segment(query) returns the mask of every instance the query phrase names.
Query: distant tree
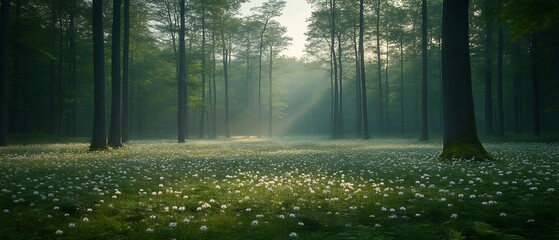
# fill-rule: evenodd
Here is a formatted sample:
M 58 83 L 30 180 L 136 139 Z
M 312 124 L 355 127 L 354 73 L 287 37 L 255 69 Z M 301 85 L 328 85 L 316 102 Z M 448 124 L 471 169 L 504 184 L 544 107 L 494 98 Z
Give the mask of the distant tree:
M 443 92 L 443 151 L 439 158 L 444 159 L 449 159 L 453 158 L 468 159 L 474 158 L 478 160 L 491 159 L 491 157 L 481 144 L 478 137 L 476 127 L 472 91 L 468 31 L 468 0 L 443 0 L 442 47 L 442 70 Z
M 111 57 L 111 86 L 112 90 L 111 97 L 112 95 L 111 108 L 111 118 L 108 144 L 114 148 L 119 148 L 122 146 L 121 135 L 121 115 L 120 117 L 121 109 L 121 101 L 120 97 L 121 95 L 120 56 L 120 39 L 121 5 L 122 7 L 121 0 L 113 0 L 113 11 L 112 34 Z
M 498 25 L 498 38 L 497 43 L 498 41 L 497 66 L 497 124 L 498 122 L 497 129 L 497 135 L 503 138 L 504 134 L 504 112 L 503 89 L 503 59 L 504 49 L 503 51 L 504 45 L 504 36 L 502 23 L 499 20 Z
M 530 58 L 532 70 L 532 114 L 533 134 L 538 137 L 541 133 L 541 124 L 540 83 L 541 77 L 540 68 L 542 53 L 540 48 L 542 44 L 540 40 L 543 31 L 553 25 L 559 18 L 559 1 L 539 0 L 500 0 L 501 5 L 499 15 L 504 23 L 509 24 L 513 36 L 518 38 L 524 36 L 529 37 Z
M 422 105 L 421 103 L 422 114 L 421 135 L 420 140 L 425 141 L 429 140 L 428 125 L 428 61 L 427 54 L 428 56 L 427 49 L 427 0 L 422 0 L 422 25 L 421 23 L 422 29 L 422 74 Z
M 76 36 L 75 17 L 77 10 L 77 1 L 72 1 L 71 6 L 69 13 L 69 57 L 68 62 L 70 73 L 70 85 L 72 94 L 71 95 L 71 107 L 69 120 L 68 133 L 73 137 L 77 137 L 77 65 L 76 58 L 77 54 L 76 49 Z
M 202 33 L 201 54 L 201 62 L 202 66 L 201 81 L 201 102 L 199 126 L 199 138 L 204 138 L 205 115 L 206 111 L 206 78 L 207 74 L 206 57 L 206 2 L 205 0 L 201 2 L 201 29 Z
M 368 119 L 367 108 L 367 97 L 365 71 L 364 46 L 364 0 L 360 0 L 359 26 L 359 42 L 360 72 L 361 96 L 360 94 L 362 121 L 362 135 L 363 139 L 369 139 Z
M 493 57 L 492 51 L 493 21 L 487 18 L 485 28 L 485 128 L 486 134 L 493 134 L 493 115 L 492 78 L 492 55 Z
M 185 142 L 186 122 L 187 115 L 186 110 L 186 102 L 187 98 L 186 93 L 186 67 L 185 62 L 186 58 L 185 41 L 185 0 L 180 0 L 180 19 L 179 42 L 179 50 L 178 73 L 177 77 L 178 85 L 178 142 L 181 143 Z
M 382 85 L 382 72 L 381 51 L 381 47 L 380 40 L 381 36 L 380 29 L 380 10 L 381 0 L 377 0 L 376 13 L 376 18 L 375 16 L 376 22 L 376 40 L 377 62 L 377 78 L 378 82 L 379 102 L 379 131 L 381 135 L 384 135 L 385 131 L 384 132 L 383 113 L 383 99 L 382 94 L 383 96 Z
M 122 142 L 126 144 L 129 140 L 129 64 L 130 56 L 129 52 L 130 42 L 130 18 L 129 14 L 130 6 L 130 0 L 124 0 L 124 6 L 123 37 L 123 61 L 122 98 L 122 131 L 121 129 L 122 137 Z
M 536 137 L 541 135 L 541 128 L 540 91 L 540 70 L 539 63 L 541 55 L 539 47 L 540 43 L 540 33 L 533 33 L 530 37 L 530 54 L 532 69 L 532 115 L 533 133 Z
M 332 87 L 333 94 L 332 103 L 333 107 L 332 114 L 332 138 L 340 138 L 340 134 L 339 111 L 339 94 L 338 71 L 338 66 L 336 58 L 336 46 L 335 42 L 336 30 L 336 0 L 330 0 L 330 47 L 331 55 L 330 53 L 331 63 L 331 74 L 333 78 L 333 89 Z
M 258 115 L 257 132 L 259 138 L 261 135 L 260 131 L 261 121 L 261 94 L 262 72 L 262 60 L 264 39 L 264 35 L 266 32 L 270 20 L 281 15 L 281 10 L 282 11 L 286 4 L 286 0 L 269 0 L 262 5 L 262 6 L 251 9 L 251 10 L 256 12 L 256 19 L 261 22 L 262 25 L 259 34 L 260 38 L 259 51 L 259 68 L 258 91 Z
M 7 133 L 7 118 L 8 85 L 8 76 L 7 72 L 8 62 L 8 46 L 9 14 L 9 0 L 2 0 L 0 4 L 1 4 L 0 9 L 0 52 L 0 146 L 8 146 Z
M 104 66 L 104 62 L 103 19 L 103 0 L 93 0 L 93 35 L 94 73 L 94 111 L 93 134 L 91 142 L 90 151 L 98 150 L 106 148 L 105 103 L 105 89 Z

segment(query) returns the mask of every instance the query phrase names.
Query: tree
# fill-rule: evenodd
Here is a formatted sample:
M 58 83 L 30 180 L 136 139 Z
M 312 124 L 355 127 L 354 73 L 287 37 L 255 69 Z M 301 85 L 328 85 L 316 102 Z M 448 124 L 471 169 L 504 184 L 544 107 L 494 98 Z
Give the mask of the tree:
M 7 112 L 8 90 L 8 76 L 7 72 L 8 62 L 8 46 L 9 14 L 9 0 L 2 0 L 0 8 L 1 8 L 0 13 L 0 56 L 0 147 L 8 145 L 7 132 Z
M 204 138 L 205 111 L 206 113 L 206 76 L 207 72 L 206 63 L 206 2 L 202 0 L 201 5 L 201 25 L 202 35 L 201 58 L 202 65 L 201 82 L 201 102 L 199 128 L 199 138 Z
M 381 1 L 377 0 L 376 13 L 376 38 L 377 60 L 377 77 L 378 81 L 379 99 L 379 131 L 381 135 L 384 135 L 383 111 L 382 94 L 382 65 L 381 61 L 380 30 L 380 7 Z
M 503 51 L 504 39 L 503 28 L 501 23 L 499 20 L 498 27 L 498 48 L 497 71 L 497 114 L 498 112 L 497 119 L 498 124 L 497 127 L 497 135 L 503 138 L 504 134 L 504 113 L 503 90 Z
M 279 52 L 284 49 L 289 45 L 292 39 L 286 36 L 287 28 L 283 26 L 278 22 L 272 20 L 269 24 L 269 28 L 265 37 L 265 44 L 267 44 L 269 48 L 269 61 L 268 76 L 269 80 L 268 99 L 268 136 L 272 138 L 273 107 L 273 90 L 272 92 L 273 84 L 273 67 L 274 59 Z
M 93 43 L 94 65 L 94 112 L 93 133 L 90 148 L 92 151 L 106 148 L 105 117 L 105 99 L 104 95 L 105 89 L 104 66 L 104 57 L 103 24 L 103 0 L 93 0 Z
M 486 134 L 493 134 L 493 112 L 492 89 L 492 38 L 493 34 L 492 30 L 493 22 L 491 19 L 487 19 L 485 30 L 485 91 L 485 126 Z
M 427 41 L 427 0 L 422 0 L 422 45 L 422 105 L 421 103 L 422 114 L 421 135 L 420 140 L 425 141 L 429 140 L 428 127 L 428 95 L 428 74 Z
M 123 47 L 123 73 L 122 86 L 123 90 L 122 95 L 122 132 L 122 142 L 126 144 L 129 140 L 129 62 L 130 58 L 129 51 L 130 39 L 129 41 L 130 33 L 130 18 L 129 14 L 130 6 L 130 0 L 124 0 L 124 17 Z
M 185 0 L 180 0 L 180 19 L 179 42 L 179 64 L 177 77 L 178 85 L 178 142 L 181 143 L 185 142 L 185 137 L 186 119 L 187 115 L 186 110 L 186 79 L 185 81 L 186 75 L 185 62 L 186 58 L 185 49 Z
M 478 160 L 491 159 L 491 157 L 481 144 L 478 137 L 476 127 L 472 91 L 468 31 L 468 0 L 443 0 L 442 47 L 442 67 L 443 101 L 443 151 L 439 159 L 449 159 L 453 158 L 466 159 L 471 159 L 473 158 Z
M 366 84 L 365 73 L 364 47 L 364 0 L 360 0 L 359 26 L 359 43 L 360 69 L 361 93 L 361 100 L 360 98 L 361 103 L 362 121 L 361 120 L 362 126 L 362 135 L 363 139 L 369 139 L 368 121 L 367 106 Z
M 272 18 L 280 16 L 282 11 L 286 4 L 286 0 L 270 0 L 259 7 L 250 9 L 258 13 L 256 16 L 258 20 L 263 24 L 260 31 L 259 58 L 259 68 L 258 91 L 258 118 L 257 129 L 258 137 L 260 137 L 261 113 L 261 93 L 262 71 L 262 61 L 263 47 L 264 35 L 269 23 Z
M 120 110 L 121 104 L 120 97 L 121 92 L 120 61 L 120 34 L 121 0 L 113 0 L 113 13 L 112 34 L 111 57 L 111 76 L 112 90 L 111 97 L 112 95 L 111 108 L 111 118 L 108 144 L 114 148 L 119 148 L 122 146 L 121 137 L 121 108 Z

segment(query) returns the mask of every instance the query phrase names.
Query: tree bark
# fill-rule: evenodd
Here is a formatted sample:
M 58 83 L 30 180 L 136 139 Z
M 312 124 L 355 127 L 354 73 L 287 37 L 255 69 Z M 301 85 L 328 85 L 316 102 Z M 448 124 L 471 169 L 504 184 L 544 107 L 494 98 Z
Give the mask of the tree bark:
M 442 47 L 442 66 L 443 104 L 443 123 L 444 127 L 443 140 L 443 151 L 439 159 L 450 159 L 454 158 L 463 159 L 474 159 L 478 160 L 491 159 L 491 157 L 483 147 L 478 138 L 475 121 L 473 99 L 471 80 L 471 74 L 468 35 L 468 0 L 443 0 Z
M 120 117 L 121 109 L 121 98 L 120 100 L 121 92 L 120 60 L 120 31 L 121 5 L 121 0 L 113 0 L 113 20 L 112 27 L 111 64 L 111 79 L 112 87 L 111 116 L 110 129 L 108 143 L 112 148 L 119 148 L 122 146 L 121 137 L 121 115 Z
M 103 0 L 93 0 L 93 43 L 94 65 L 94 114 L 93 131 L 90 149 L 92 151 L 104 149 L 106 148 L 106 140 L 105 107 L 105 88 L 104 63 L 103 16 Z

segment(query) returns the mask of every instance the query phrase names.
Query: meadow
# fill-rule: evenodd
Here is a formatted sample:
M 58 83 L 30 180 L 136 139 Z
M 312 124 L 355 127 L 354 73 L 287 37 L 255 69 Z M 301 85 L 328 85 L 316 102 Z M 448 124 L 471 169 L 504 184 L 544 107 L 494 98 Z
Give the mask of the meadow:
M 119 150 L 88 152 L 86 143 L 47 144 L 12 146 L 0 149 L 0 239 L 559 239 L 559 143 L 514 143 L 498 142 L 484 144 L 497 160 L 482 162 L 468 160 L 438 161 L 437 157 L 441 150 L 441 144 L 393 140 L 372 140 L 236 139 L 232 140 L 196 141 L 179 144 L 172 141 L 134 141 Z

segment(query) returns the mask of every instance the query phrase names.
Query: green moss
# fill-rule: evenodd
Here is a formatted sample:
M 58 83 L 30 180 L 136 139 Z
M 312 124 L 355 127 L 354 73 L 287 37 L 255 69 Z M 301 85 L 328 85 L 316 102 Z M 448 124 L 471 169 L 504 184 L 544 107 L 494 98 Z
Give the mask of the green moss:
M 474 141 L 458 140 L 447 144 L 443 147 L 443 151 L 439 157 L 440 160 L 463 159 L 472 159 L 480 161 L 487 160 L 495 160 L 484 148 L 479 141 Z

